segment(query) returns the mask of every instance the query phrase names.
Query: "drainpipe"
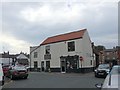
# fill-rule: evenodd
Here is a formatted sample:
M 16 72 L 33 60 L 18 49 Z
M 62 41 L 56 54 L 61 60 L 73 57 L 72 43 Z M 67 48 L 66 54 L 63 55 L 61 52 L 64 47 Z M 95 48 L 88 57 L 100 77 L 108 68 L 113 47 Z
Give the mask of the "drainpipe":
M 30 72 L 31 70 L 31 51 L 30 53 Z

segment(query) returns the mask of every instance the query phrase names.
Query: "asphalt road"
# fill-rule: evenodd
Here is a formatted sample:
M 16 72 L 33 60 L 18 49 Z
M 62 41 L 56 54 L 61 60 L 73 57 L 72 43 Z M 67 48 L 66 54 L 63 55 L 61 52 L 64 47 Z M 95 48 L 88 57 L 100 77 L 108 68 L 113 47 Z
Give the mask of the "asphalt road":
M 104 81 L 104 79 L 102 78 L 96 78 L 94 77 L 94 73 L 79 74 L 73 73 L 66 74 L 58 73 L 50 73 L 34 72 L 30 72 L 28 79 L 25 80 L 25 79 L 12 80 L 6 83 L 3 87 L 3 90 L 4 90 L 4 88 L 96 88 L 95 85 L 97 83 L 103 83 Z

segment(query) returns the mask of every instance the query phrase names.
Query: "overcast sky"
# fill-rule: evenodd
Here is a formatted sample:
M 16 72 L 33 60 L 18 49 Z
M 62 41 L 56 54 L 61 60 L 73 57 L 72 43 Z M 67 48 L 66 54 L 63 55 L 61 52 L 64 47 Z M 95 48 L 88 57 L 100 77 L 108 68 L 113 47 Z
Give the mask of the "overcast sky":
M 97 45 L 103 45 L 107 48 L 111 48 L 118 45 L 118 0 L 52 0 L 54 1 L 48 0 L 34 0 L 34 3 L 33 0 L 2 0 L 0 3 L 0 31 L 1 29 L 0 38 L 0 52 L 7 51 L 11 53 L 18 53 L 22 51 L 25 52 L 29 53 L 29 50 L 30 46 L 36 46 L 40 45 L 40 43 L 48 37 L 61 34 L 78 30 L 85 28 L 87 29 L 92 42 L 94 42 L 96 46 Z

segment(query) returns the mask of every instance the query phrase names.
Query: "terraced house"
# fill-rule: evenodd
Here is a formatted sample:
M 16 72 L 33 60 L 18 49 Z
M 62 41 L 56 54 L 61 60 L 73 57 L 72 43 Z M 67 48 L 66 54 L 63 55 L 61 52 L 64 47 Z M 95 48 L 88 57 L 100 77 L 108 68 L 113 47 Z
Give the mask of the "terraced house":
M 74 72 L 89 71 L 93 70 L 94 64 L 93 52 L 92 47 L 91 41 L 86 28 L 82 30 L 76 31 L 64 34 L 54 36 L 50 37 L 49 37 L 45 40 L 38 46 L 32 47 L 30 47 L 30 59 L 31 65 L 30 63 L 31 70 L 35 70 L 43 72 Z

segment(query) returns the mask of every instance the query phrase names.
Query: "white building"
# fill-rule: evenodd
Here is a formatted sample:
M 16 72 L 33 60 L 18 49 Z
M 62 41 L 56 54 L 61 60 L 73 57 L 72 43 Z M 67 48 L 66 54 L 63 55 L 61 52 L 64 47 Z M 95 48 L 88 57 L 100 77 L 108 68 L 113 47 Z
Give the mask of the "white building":
M 25 54 L 21 52 L 16 58 L 16 63 L 14 64 L 16 64 L 29 65 L 29 59 L 26 54 Z
M 94 65 L 93 54 L 92 46 L 90 38 L 86 29 L 83 29 L 83 30 L 72 32 L 55 36 L 51 37 L 49 37 L 38 46 L 34 47 L 30 47 L 30 65 L 31 69 L 35 69 L 41 71 L 52 72 L 56 71 L 63 72 L 75 72 L 88 71 L 93 70 Z
M 4 65 L 12 65 L 12 60 L 13 62 L 14 57 L 9 55 L 9 52 L 6 53 L 5 51 L 4 53 L 0 53 L 0 62 Z

